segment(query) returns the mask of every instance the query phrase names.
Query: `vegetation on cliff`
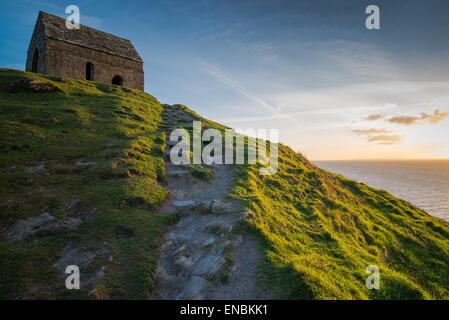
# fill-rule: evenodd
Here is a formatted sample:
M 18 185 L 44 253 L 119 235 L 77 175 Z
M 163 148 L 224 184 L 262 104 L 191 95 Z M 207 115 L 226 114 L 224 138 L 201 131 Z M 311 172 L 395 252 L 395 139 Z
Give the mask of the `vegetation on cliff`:
M 260 165 L 238 165 L 240 173 L 231 196 L 241 200 L 247 212 L 241 231 L 253 233 L 266 257 L 262 268 L 265 275 L 261 285 L 275 292 L 274 298 L 289 299 L 449 299 L 449 293 L 449 229 L 449 223 L 434 217 L 405 201 L 397 198 L 385 191 L 379 190 L 318 168 L 300 154 L 281 144 L 279 148 L 279 167 L 276 175 L 260 175 Z M 370 290 L 366 287 L 367 267 L 375 265 L 380 269 L 380 288 Z M 203 123 L 203 128 L 214 128 L 223 132 L 227 128 L 202 118 L 183 105 L 184 111 L 190 113 Z M 185 126 L 191 134 L 191 127 Z
M 53 77 L 3 69 L 0 73 L 0 152 L 0 293 L 1 298 L 144 298 L 155 285 L 154 273 L 161 237 L 167 227 L 177 216 L 156 216 L 154 211 L 166 197 L 164 155 L 165 139 L 161 117 L 164 106 L 150 95 L 139 91 L 100 83 Z M 239 173 L 231 197 L 239 199 L 247 212 L 241 231 L 250 233 L 257 239 L 264 256 L 262 286 L 269 283 L 277 298 L 306 299 L 449 299 L 449 224 L 385 192 L 320 169 L 286 146 L 279 145 L 279 171 L 273 176 L 259 176 L 259 165 L 238 165 Z M 86 284 L 80 291 L 65 289 L 57 263 L 67 254 L 90 261 L 81 277 Z M 380 267 L 380 290 L 369 290 L 365 287 L 366 269 L 370 264 Z M 186 107 L 179 105 L 182 110 L 203 121 L 203 128 L 212 127 L 223 131 L 225 127 L 202 118 Z M 180 123 L 179 127 L 191 130 L 191 123 Z
M 0 227 L 0 298 L 73 298 L 89 296 L 95 298 L 146 298 L 155 281 L 153 277 L 160 241 L 166 225 L 175 217 L 158 217 L 152 213 L 168 194 L 161 184 L 165 179 L 163 156 L 165 137 L 158 129 L 161 121 L 162 105 L 150 95 L 140 91 L 99 83 L 59 78 L 3 69 L 0 73 L 0 151 Z M 65 290 L 64 271 L 52 266 L 67 254 L 85 264 L 93 260 L 81 271 L 81 290 Z M 50 223 L 40 225 L 37 219 L 43 213 L 47 213 Z
M 449 223 L 434 217 L 404 201 L 385 192 L 318 168 L 301 155 L 285 146 L 279 145 L 279 169 L 276 175 L 261 176 L 256 166 L 240 168 L 241 174 L 232 196 L 243 201 L 248 210 L 246 222 L 248 228 L 256 235 L 266 253 L 265 269 L 271 286 L 276 288 L 278 298 L 303 299 L 449 299 Z M 375 264 L 380 270 L 380 289 L 368 290 L 364 284 L 368 275 L 365 268 Z

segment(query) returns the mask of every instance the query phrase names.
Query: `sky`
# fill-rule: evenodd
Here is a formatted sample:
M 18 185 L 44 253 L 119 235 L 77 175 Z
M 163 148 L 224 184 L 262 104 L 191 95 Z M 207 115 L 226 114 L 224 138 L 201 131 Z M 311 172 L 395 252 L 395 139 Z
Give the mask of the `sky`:
M 108 0 L 62 1 L 0 0 L 0 67 L 24 70 L 27 49 L 39 10 L 66 18 L 65 7 L 75 4 L 81 9 L 81 23 L 131 40 L 144 61 L 145 89 L 163 103 L 186 105 L 203 116 L 236 129 L 278 129 L 280 141 L 313 160 L 449 158 L 449 18 L 449 1 L 441 0 L 358 0 L 270 1 L 260 0 L 118 1 Z M 366 7 L 373 4 L 380 8 L 380 30 L 369 30 L 365 27 Z

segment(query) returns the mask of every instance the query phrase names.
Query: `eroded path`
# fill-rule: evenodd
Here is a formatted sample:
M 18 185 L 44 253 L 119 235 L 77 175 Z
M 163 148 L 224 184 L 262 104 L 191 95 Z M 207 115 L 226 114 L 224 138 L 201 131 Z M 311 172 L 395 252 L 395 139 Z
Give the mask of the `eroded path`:
M 258 267 L 261 256 L 250 238 L 233 233 L 233 229 L 242 218 L 244 213 L 237 202 L 227 197 L 232 187 L 235 171 L 233 165 L 214 165 L 208 166 L 214 177 L 208 180 L 194 178 L 191 173 L 192 167 L 172 164 L 169 158 L 170 141 L 167 141 L 166 158 L 167 187 L 171 198 L 159 209 L 159 214 L 180 213 L 180 221 L 168 231 L 160 250 L 160 257 L 157 269 L 159 287 L 153 294 L 152 299 L 265 299 L 270 297 L 256 286 Z M 176 106 L 166 106 L 163 116 L 168 139 L 172 130 L 180 123 L 192 123 L 193 116 Z

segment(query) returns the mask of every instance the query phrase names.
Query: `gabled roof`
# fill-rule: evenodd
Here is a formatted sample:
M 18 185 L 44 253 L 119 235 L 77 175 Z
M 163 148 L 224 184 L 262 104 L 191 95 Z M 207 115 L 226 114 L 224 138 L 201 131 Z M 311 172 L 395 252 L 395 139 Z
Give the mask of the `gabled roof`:
M 126 39 L 115 36 L 111 34 L 94 29 L 80 24 L 80 29 L 67 29 L 65 19 L 40 11 L 38 17 L 43 23 L 45 35 L 48 38 L 54 39 L 100 51 L 114 55 L 130 59 L 141 62 L 143 61 L 130 41 Z

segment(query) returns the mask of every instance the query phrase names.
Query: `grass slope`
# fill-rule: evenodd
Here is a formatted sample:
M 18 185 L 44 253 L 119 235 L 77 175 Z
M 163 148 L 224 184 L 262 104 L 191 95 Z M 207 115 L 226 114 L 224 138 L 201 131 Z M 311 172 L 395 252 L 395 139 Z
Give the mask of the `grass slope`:
M 168 193 L 161 185 L 165 179 L 163 156 L 165 137 L 159 129 L 163 107 L 155 98 L 143 92 L 99 83 L 53 77 L 11 70 L 0 69 L 0 152 L 0 226 L 2 230 L 0 234 L 0 298 L 84 298 L 88 296 L 95 298 L 145 298 L 154 284 L 153 273 L 157 259 L 157 252 L 164 229 L 176 217 L 159 217 L 151 213 L 163 200 Z M 79 290 L 66 290 L 64 280 L 52 266 L 58 260 L 63 249 L 68 244 L 82 252 L 93 252 L 98 256 L 87 268 L 81 268 L 81 282 L 102 271 L 105 277 Z M 45 211 L 57 219 L 80 218 L 83 222 L 78 229 L 41 230 L 20 241 L 8 243 L 5 234 L 18 220 L 37 216 Z M 38 92 L 42 86 L 46 92 Z M 35 79 L 34 85 L 27 81 Z
M 239 165 L 239 175 L 231 196 L 241 200 L 248 213 L 241 229 L 244 233 L 250 231 L 258 241 L 266 257 L 263 267 L 266 279 L 260 284 L 275 292 L 275 298 L 288 299 L 449 299 L 449 223 L 434 217 L 404 201 L 385 192 L 331 173 L 316 167 L 300 154 L 283 145 L 279 145 L 279 170 L 274 176 L 260 176 L 259 165 Z M 367 277 L 366 268 L 374 264 L 380 268 L 380 290 L 367 290 L 365 283 Z M 214 128 L 223 131 L 225 127 L 202 118 L 186 107 L 180 106 L 203 123 L 203 129 Z M 184 127 L 191 132 L 191 126 Z
M 248 209 L 247 226 L 257 237 L 266 253 L 267 262 L 264 268 L 270 280 L 270 286 L 275 287 L 277 298 L 304 299 L 449 299 L 449 223 L 434 217 L 404 201 L 385 192 L 347 179 L 316 167 L 301 155 L 280 144 L 279 151 L 279 170 L 275 176 L 260 176 L 256 166 L 242 168 L 240 177 L 232 195 L 243 201 Z M 365 271 L 370 264 L 380 267 L 380 290 L 368 290 L 364 284 L 368 275 Z
M 76 230 L 55 230 L 36 233 L 22 241 L 8 243 L 4 231 L 0 236 L 0 298 L 29 297 L 43 298 L 50 297 L 66 298 L 85 297 L 89 289 L 93 298 L 144 298 L 155 284 L 153 276 L 160 239 L 166 225 L 174 221 L 176 217 L 158 217 L 151 213 L 167 195 L 162 186 L 165 176 L 162 156 L 165 138 L 162 132 L 161 113 L 163 108 L 155 98 L 143 92 L 92 82 L 58 78 L 2 69 L 0 75 L 1 120 L 0 147 L 2 154 L 0 161 L 0 225 L 3 231 L 9 230 L 18 219 L 25 219 L 46 211 L 58 218 L 81 217 L 84 223 Z M 239 165 L 239 175 L 231 196 L 241 200 L 248 213 L 241 230 L 252 232 L 266 256 L 263 266 L 266 279 L 276 298 L 309 299 L 449 299 L 449 224 L 387 193 L 317 168 L 301 155 L 280 144 L 279 149 L 279 170 L 275 176 L 260 176 L 258 165 Z M 80 293 L 63 289 L 64 282 L 52 266 L 68 243 L 84 252 L 98 252 L 107 247 L 108 254 L 98 257 L 86 272 L 93 273 L 104 266 L 105 277 Z M 381 272 L 380 290 L 368 290 L 365 286 L 365 268 L 370 265 L 377 265 Z M 17 88 L 11 85 L 25 79 L 38 79 L 49 85 L 53 92 L 37 93 L 23 85 Z M 176 108 L 203 122 L 203 128 L 216 128 L 222 132 L 226 127 L 201 117 L 183 105 L 166 106 Z M 179 126 L 191 131 L 192 123 L 179 123 Z

